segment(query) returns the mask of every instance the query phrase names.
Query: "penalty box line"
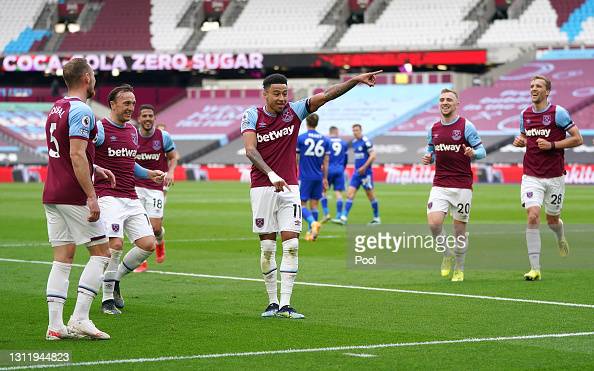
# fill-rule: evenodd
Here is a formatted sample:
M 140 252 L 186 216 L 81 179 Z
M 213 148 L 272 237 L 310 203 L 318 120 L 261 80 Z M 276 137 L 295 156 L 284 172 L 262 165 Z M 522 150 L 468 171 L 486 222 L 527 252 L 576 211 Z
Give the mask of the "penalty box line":
M 467 294 L 443 292 L 413 290 L 350 285 L 323 283 L 304 282 L 296 281 L 294 285 L 334 288 L 370 291 L 400 293 L 407 294 L 426 295 L 452 297 L 498 301 L 523 303 L 538 304 L 561 306 L 587 308 L 594 309 L 594 304 L 589 304 L 553 301 L 504 297 L 483 295 Z M 263 282 L 263 279 L 229 276 L 176 272 L 148 270 L 144 273 L 200 278 L 230 280 L 256 282 Z M 0 261 L 8 262 L 50 265 L 53 262 L 15 259 L 4 258 L 0 258 Z M 84 267 L 84 265 L 76 264 L 72 264 L 72 266 L 79 267 Z
M 340 346 L 315 348 L 287 349 L 279 350 L 244 352 L 226 353 L 201 354 L 181 356 L 164 356 L 160 357 L 106 360 L 67 363 L 8 367 L 1 367 L 0 370 L 15 370 L 45 368 L 54 368 L 120 364 L 132 364 L 190 360 L 203 359 L 212 359 L 274 355 L 306 353 L 314 353 L 344 351 L 381 349 L 392 348 L 437 345 L 471 343 L 477 343 L 545 339 L 574 337 L 593 336 L 594 332 L 577 332 L 575 333 L 541 334 L 517 336 L 509 336 L 444 340 L 380 344 L 364 345 Z

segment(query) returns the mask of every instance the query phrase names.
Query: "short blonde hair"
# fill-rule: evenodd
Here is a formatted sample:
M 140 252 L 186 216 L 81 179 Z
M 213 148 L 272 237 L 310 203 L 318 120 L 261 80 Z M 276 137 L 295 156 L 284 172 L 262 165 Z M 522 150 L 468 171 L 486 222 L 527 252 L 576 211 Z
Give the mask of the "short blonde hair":
M 546 89 L 550 91 L 552 86 L 551 80 L 546 77 L 547 76 L 541 75 L 536 75 L 532 77 L 531 82 L 538 79 L 544 81 Z
M 458 100 L 459 98 L 458 94 L 455 90 L 447 88 L 445 88 L 441 90 L 440 95 L 446 93 L 451 93 L 455 95 Z

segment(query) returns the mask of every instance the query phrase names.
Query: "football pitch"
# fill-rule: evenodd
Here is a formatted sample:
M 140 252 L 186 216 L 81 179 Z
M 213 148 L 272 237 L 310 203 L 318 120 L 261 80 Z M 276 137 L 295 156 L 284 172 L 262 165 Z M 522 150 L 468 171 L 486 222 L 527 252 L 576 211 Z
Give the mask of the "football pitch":
M 457 284 L 439 276 L 440 254 L 432 252 L 411 252 L 383 267 L 358 267 L 349 262 L 348 227 L 325 224 L 318 242 L 300 241 L 299 270 L 291 304 L 307 317 L 303 320 L 264 319 L 259 316 L 268 303 L 259 267 L 260 251 L 257 235 L 252 234 L 248 184 L 226 182 L 188 182 L 176 184 L 168 196 L 165 217 L 167 260 L 160 265 L 149 259 L 149 272 L 125 276 L 120 286 L 127 305 L 119 317 L 103 315 L 96 299 L 91 310 L 91 319 L 112 337 L 110 341 L 46 341 L 47 311 L 45 292 L 52 256 L 48 241 L 39 184 L 0 184 L 0 329 L 0 369 L 32 366 L 7 362 L 7 351 L 71 352 L 71 368 L 101 370 L 108 368 L 154 370 L 185 369 L 381 369 L 590 369 L 594 367 L 594 249 L 594 232 L 590 226 L 594 193 L 592 186 L 567 186 L 563 216 L 571 249 L 568 258 L 560 258 L 551 232 L 543 228 L 542 282 L 526 282 L 521 277 L 529 268 L 523 231 L 526 215 L 519 202 L 519 185 L 475 185 L 470 224 L 500 232 L 485 238 L 471 236 L 464 281 Z M 429 185 L 376 185 L 383 225 L 424 225 Z M 79 247 L 70 278 L 69 296 L 64 312 L 66 322 L 73 309 L 78 279 L 89 254 Z M 348 223 L 364 225 L 371 219 L 371 209 L 365 195 L 359 192 Z M 282 256 L 279 245 L 277 264 Z

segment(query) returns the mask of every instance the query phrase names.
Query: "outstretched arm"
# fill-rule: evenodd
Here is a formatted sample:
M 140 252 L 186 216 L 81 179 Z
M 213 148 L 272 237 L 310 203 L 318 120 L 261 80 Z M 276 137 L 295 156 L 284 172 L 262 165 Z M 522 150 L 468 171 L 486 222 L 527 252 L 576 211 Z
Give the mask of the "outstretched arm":
M 317 94 L 309 98 L 309 109 L 310 113 L 317 111 L 322 106 L 326 103 L 341 96 L 360 83 L 363 83 L 371 87 L 375 86 L 375 76 L 384 71 L 381 70 L 377 71 L 361 74 L 354 77 L 342 83 L 331 86 L 322 93 Z

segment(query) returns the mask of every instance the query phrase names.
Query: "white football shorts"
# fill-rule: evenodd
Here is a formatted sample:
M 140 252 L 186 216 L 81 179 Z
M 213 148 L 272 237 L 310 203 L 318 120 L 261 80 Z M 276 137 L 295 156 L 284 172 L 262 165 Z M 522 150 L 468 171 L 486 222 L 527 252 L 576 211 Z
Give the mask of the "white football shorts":
M 467 223 L 469 220 L 472 198 L 472 190 L 463 188 L 455 188 L 435 187 L 435 186 L 431 189 L 427 206 L 427 214 L 434 212 L 442 212 L 446 214 L 450 213 L 455 220 Z
M 527 208 L 537 206 L 541 208 L 544 202 L 546 214 L 554 216 L 560 215 L 563 204 L 565 192 L 565 187 L 564 176 L 552 178 L 539 178 L 527 175 L 522 175 L 521 192 L 521 198 L 522 206 L 527 209 Z
M 97 222 L 89 222 L 88 218 L 90 214 L 89 206 L 57 204 L 44 204 L 49 240 L 52 246 L 60 246 L 73 243 L 77 245 L 85 244 L 88 247 L 107 242 L 105 225 L 101 217 Z
M 275 192 L 275 187 L 259 187 L 251 188 L 250 194 L 253 218 L 253 233 L 264 234 L 276 232 L 288 231 L 300 233 L 302 224 L 301 203 L 299 189 L 298 185 L 289 185 L 290 191 L 285 190 L 282 192 Z
M 147 188 L 136 187 L 136 192 L 150 219 L 151 218 L 163 218 L 165 199 L 164 192 L 160 190 L 149 189 Z
M 101 211 L 102 217 L 105 223 L 107 237 L 114 237 L 123 238 L 125 232 L 129 240 L 133 242 L 140 238 L 154 235 L 147 213 L 139 199 L 119 198 L 111 196 L 99 197 L 99 204 Z

